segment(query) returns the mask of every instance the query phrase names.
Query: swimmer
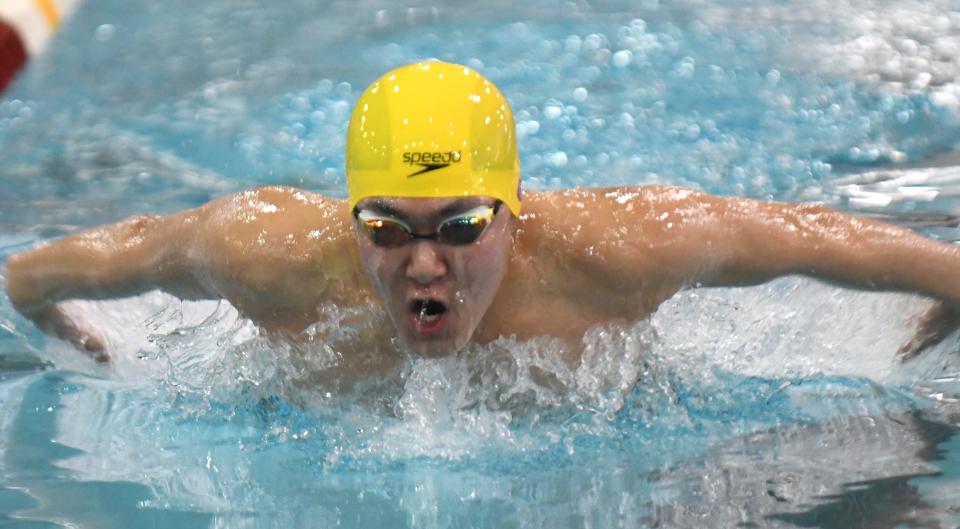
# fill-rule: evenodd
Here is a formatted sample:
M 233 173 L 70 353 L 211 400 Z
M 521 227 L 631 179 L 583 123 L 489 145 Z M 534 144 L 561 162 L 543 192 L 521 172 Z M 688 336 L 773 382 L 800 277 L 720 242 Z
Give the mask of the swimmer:
M 321 318 L 321 307 L 369 308 L 387 314 L 391 323 L 346 345 L 344 351 L 382 351 L 399 359 L 399 348 L 428 358 L 449 355 L 472 343 L 486 343 L 504 335 L 524 339 L 547 335 L 576 344 L 588 329 L 601 324 L 634 322 L 649 316 L 664 301 L 685 287 L 754 285 L 786 274 L 803 274 L 852 288 L 914 292 L 939 300 L 901 354 L 909 357 L 954 329 L 960 300 L 960 249 L 890 225 L 841 213 L 820 205 L 782 203 L 713 196 L 688 189 L 654 186 L 521 192 L 514 122 L 507 100 L 492 83 L 468 67 L 428 61 L 395 69 L 374 82 L 357 101 L 347 131 L 346 164 L 348 199 L 341 200 L 287 187 L 266 187 L 223 197 L 200 207 L 167 216 L 137 216 L 112 225 L 87 230 L 10 257 L 6 264 L 7 293 L 14 307 L 48 333 L 70 341 L 100 360 L 108 359 L 105 341 L 90 325 L 67 315 L 58 302 L 71 299 L 105 299 L 135 295 L 158 288 L 186 300 L 225 299 L 268 332 L 295 337 Z

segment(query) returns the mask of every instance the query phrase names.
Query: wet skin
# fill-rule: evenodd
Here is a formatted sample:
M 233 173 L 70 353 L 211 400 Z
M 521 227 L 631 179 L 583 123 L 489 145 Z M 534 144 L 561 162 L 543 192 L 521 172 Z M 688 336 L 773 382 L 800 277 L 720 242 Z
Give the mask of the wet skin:
M 918 292 L 947 302 L 937 306 L 939 338 L 946 324 L 942 315 L 960 304 L 960 250 L 903 229 L 809 204 L 788 204 L 716 197 L 684 189 L 648 186 L 527 193 L 519 219 L 503 206 L 480 238 L 469 246 L 452 246 L 420 239 L 398 248 L 377 248 L 359 228 L 345 201 L 284 187 L 261 188 L 221 198 L 199 208 L 164 217 L 142 216 L 82 232 L 9 258 L 6 265 L 8 295 L 16 307 L 46 331 L 69 340 L 104 360 L 104 346 L 95 329 L 66 316 L 56 302 L 72 298 L 101 299 L 134 295 L 157 287 L 185 299 L 226 299 L 264 328 L 294 338 L 320 318 L 323 306 L 383 308 L 393 325 L 365 336 L 362 343 L 339 344 L 348 359 L 352 350 L 396 351 L 384 345 L 397 336 L 402 347 L 429 358 L 453 353 L 471 341 L 484 343 L 505 335 L 523 339 L 549 334 L 575 344 L 591 326 L 608 323 L 628 323 L 644 318 L 680 289 L 692 285 L 717 286 L 754 284 L 785 274 L 802 273 L 854 288 Z M 456 199 L 376 198 L 358 205 L 388 211 L 420 234 L 432 234 L 442 219 L 493 201 L 485 196 Z M 442 324 L 431 326 L 418 321 L 410 302 L 429 298 L 445 307 Z M 911 347 L 925 345 L 922 331 Z
M 442 356 L 465 346 L 489 309 L 506 271 L 510 254 L 515 221 L 506 207 L 501 207 L 477 240 L 468 245 L 454 245 L 419 239 L 395 248 L 380 247 L 355 223 L 360 261 L 380 302 L 387 310 L 398 336 L 406 347 L 422 356 L 435 357 Z M 464 199 L 426 199 L 396 198 L 366 199 L 358 204 L 359 209 L 372 210 L 404 222 L 412 229 L 412 233 L 421 235 L 434 233 L 437 225 L 448 218 L 480 206 L 492 205 L 493 200 L 485 197 L 473 197 Z M 434 303 L 440 312 L 427 318 L 425 302 Z

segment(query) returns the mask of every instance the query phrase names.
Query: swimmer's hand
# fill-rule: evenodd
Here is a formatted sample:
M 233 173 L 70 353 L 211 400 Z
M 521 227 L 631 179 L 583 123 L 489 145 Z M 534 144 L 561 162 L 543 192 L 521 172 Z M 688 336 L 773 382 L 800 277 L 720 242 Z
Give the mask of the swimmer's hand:
M 34 321 L 39 328 L 45 332 L 68 342 L 98 362 L 104 363 L 110 360 L 105 347 L 105 341 L 99 333 L 83 321 L 79 321 L 70 315 L 58 304 L 50 304 L 39 310 L 23 313 Z
M 919 317 L 917 330 L 913 337 L 901 346 L 897 353 L 902 363 L 908 361 L 917 356 L 926 349 L 935 345 L 943 340 L 955 330 L 960 328 L 960 308 L 944 302 L 936 302 L 930 309 Z

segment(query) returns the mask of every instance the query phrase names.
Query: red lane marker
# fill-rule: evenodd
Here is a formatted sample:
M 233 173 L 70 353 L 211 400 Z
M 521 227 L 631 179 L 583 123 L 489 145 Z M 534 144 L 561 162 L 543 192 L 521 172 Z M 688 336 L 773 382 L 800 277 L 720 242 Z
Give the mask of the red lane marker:
M 25 63 L 27 58 L 26 50 L 18 34 L 8 25 L 2 20 L 0 20 L 0 93 L 2 93 Z

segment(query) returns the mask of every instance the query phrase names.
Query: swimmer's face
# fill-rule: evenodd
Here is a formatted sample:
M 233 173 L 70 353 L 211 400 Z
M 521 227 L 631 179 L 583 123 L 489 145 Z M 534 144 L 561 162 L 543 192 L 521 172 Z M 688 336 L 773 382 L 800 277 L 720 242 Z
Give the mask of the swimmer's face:
M 459 350 L 467 344 L 489 307 L 504 276 L 512 241 L 513 221 L 508 208 L 487 197 L 447 198 L 378 198 L 367 198 L 357 204 L 358 215 L 354 222 L 361 261 L 403 342 L 411 350 L 425 357 L 440 357 Z M 436 235 L 440 226 L 440 240 L 421 238 L 406 241 L 396 222 L 417 236 Z M 472 230 L 481 224 L 486 225 L 474 242 L 467 244 L 449 244 L 470 239 Z M 367 227 L 385 226 L 386 230 L 372 234 Z M 374 236 L 382 236 L 376 245 Z

